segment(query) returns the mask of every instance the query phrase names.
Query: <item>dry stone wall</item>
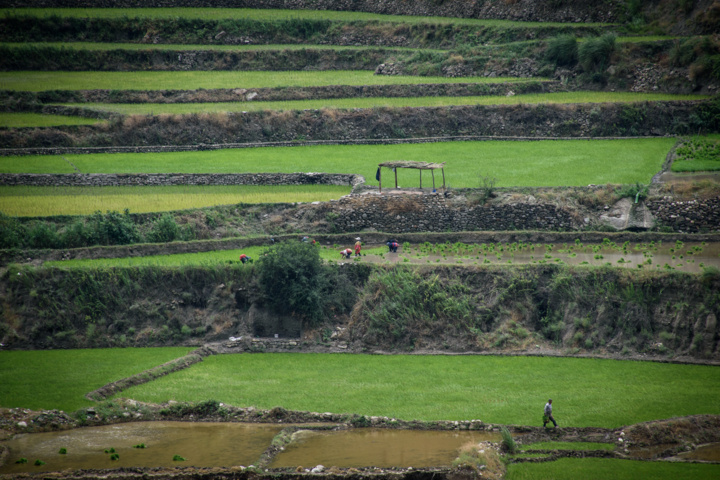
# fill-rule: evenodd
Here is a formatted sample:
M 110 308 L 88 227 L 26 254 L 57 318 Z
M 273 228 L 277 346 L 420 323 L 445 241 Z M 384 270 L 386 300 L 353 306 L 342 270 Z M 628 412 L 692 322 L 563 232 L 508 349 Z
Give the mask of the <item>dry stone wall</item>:
M 415 232 L 442 232 L 479 230 L 576 230 L 580 225 L 569 212 L 550 204 L 532 204 L 480 205 L 474 206 L 454 205 L 450 199 L 441 194 L 409 195 L 391 195 L 350 196 L 328 204 L 334 217 L 333 221 L 340 231 L 351 231 L 374 230 L 392 233 Z
M 353 187 L 364 183 L 364 179 L 361 175 L 347 174 L 307 173 L 247 173 L 243 174 L 0 174 L 0 185 L 9 186 L 23 185 L 28 186 L 160 186 L 183 185 L 320 185 L 349 185 Z
M 720 231 L 720 197 L 702 200 L 674 201 L 672 197 L 666 197 L 660 200 L 647 202 L 647 207 L 662 225 L 671 227 L 673 231 L 694 233 Z

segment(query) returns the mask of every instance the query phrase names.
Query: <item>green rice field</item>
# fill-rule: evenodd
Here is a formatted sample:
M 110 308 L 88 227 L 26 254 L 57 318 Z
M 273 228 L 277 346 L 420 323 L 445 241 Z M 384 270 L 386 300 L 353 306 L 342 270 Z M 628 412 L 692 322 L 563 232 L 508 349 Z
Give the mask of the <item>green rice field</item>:
M 241 354 L 212 356 L 190 368 L 124 391 L 122 397 L 151 402 L 207 400 L 209 391 L 214 399 L 231 405 L 270 408 L 277 406 L 295 410 L 373 415 L 412 420 L 461 420 L 478 419 L 493 423 L 541 425 L 542 408 L 549 397 L 554 399 L 554 415 L 560 426 L 594 426 L 612 428 L 643 421 L 702 413 L 720 414 L 720 371 L 717 367 L 578 358 L 395 355 L 387 356 L 327 354 Z
M 300 87 L 342 85 L 402 85 L 406 84 L 495 83 L 543 80 L 538 78 L 526 79 L 499 77 L 433 77 L 381 75 L 374 75 L 373 71 L 351 70 L 335 70 L 333 71 L 281 71 L 277 72 L 259 71 L 167 71 L 99 72 L 95 71 L 79 72 L 20 71 L 0 72 L 0 90 L 27 91 L 107 89 L 114 90 L 186 90 L 207 89 Z
M 87 42 L 36 42 L 20 43 L 0 42 L 0 47 L 15 48 L 62 48 L 80 50 L 97 50 L 101 51 L 118 50 L 159 51 L 249 51 L 310 50 L 354 51 L 371 50 L 404 51 L 411 52 L 421 50 L 425 52 L 441 52 L 446 50 L 422 48 L 422 49 L 403 47 L 367 46 L 346 46 L 319 44 L 243 44 L 237 45 L 189 44 L 115 43 Z
M 96 211 L 121 211 L 128 209 L 134 213 L 157 212 L 199 208 L 218 205 L 240 204 L 327 201 L 350 193 L 350 187 L 330 185 L 292 186 L 157 186 L 97 187 L 38 187 L 8 186 L 0 187 L 0 211 L 8 215 L 18 216 L 81 215 L 91 214 Z
M 480 175 L 497 178 L 497 186 L 582 186 L 590 184 L 649 182 L 652 176 L 660 170 L 668 152 L 677 141 L 672 138 L 647 138 L 643 139 L 598 140 L 486 141 L 448 142 L 390 145 L 335 145 L 234 149 L 194 152 L 90 154 L 55 156 L 0 157 L 0 173 L 71 173 L 69 161 L 82 173 L 220 173 L 303 172 L 352 173 L 363 175 L 369 185 L 377 185 L 375 175 L 378 163 L 393 160 L 410 160 L 434 162 L 446 161 L 445 173 L 447 184 L 454 188 L 477 187 Z M 418 172 L 399 168 L 398 181 L 400 187 L 419 187 Z M 394 187 L 394 180 L 385 171 L 384 187 Z M 423 187 L 431 187 L 431 175 L 426 172 L 423 176 Z M 442 177 L 438 172 L 435 176 L 436 186 L 442 185 Z
M 159 348 L 90 349 L 74 350 L 12 351 L 0 351 L 0 407 L 9 408 L 17 407 L 33 409 L 61 409 L 69 412 L 86 406 L 95 405 L 92 401 L 86 399 L 83 395 L 106 384 L 143 371 L 189 353 L 194 348 L 186 347 L 163 347 Z
M 39 17 L 59 16 L 64 17 L 87 18 L 145 18 L 221 20 L 226 19 L 264 21 L 270 21 L 296 19 L 340 21 L 342 22 L 369 21 L 417 24 L 424 23 L 506 27 L 567 27 L 573 24 L 554 22 L 520 22 L 504 20 L 455 18 L 451 17 L 390 15 L 351 11 L 309 10 L 260 9 L 238 8 L 41 8 L 0 8 L 0 15 L 25 15 Z M 583 23 L 582 26 L 599 26 L 607 24 L 595 23 Z
M 47 127 L 69 125 L 90 125 L 102 123 L 103 120 L 74 116 L 70 116 L 47 114 L 25 113 L 5 112 L 0 112 L 0 128 Z
M 478 105 L 558 104 L 601 103 L 630 103 L 654 101 L 683 101 L 708 99 L 708 95 L 682 95 L 626 92 L 561 92 L 554 93 L 489 96 L 417 97 L 356 97 L 352 98 L 284 101 L 199 103 L 144 103 L 122 104 L 100 104 L 86 103 L 65 105 L 75 107 L 82 107 L 128 115 L 167 114 L 182 114 L 212 112 L 232 112 L 278 110 L 333 109 L 427 107 Z
M 720 465 L 676 463 L 670 462 L 651 462 L 632 460 L 623 460 L 599 458 L 565 458 L 551 462 L 529 463 L 509 463 L 505 480 L 575 480 L 579 479 L 588 480 L 633 480 L 642 479 L 665 480 L 714 480 L 720 477 Z

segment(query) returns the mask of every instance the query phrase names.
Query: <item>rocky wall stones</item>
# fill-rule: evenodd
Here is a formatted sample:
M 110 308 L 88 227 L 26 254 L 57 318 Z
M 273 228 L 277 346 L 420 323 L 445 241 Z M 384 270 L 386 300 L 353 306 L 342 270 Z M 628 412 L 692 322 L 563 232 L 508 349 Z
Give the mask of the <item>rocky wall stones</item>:
M 338 216 L 334 221 L 341 231 L 377 230 L 390 233 L 413 232 L 433 232 L 481 230 L 574 230 L 580 226 L 568 212 L 550 204 L 509 204 L 503 205 L 453 206 L 443 194 L 425 194 L 408 196 L 390 195 L 354 196 L 341 199 L 333 205 L 332 210 Z
M 361 175 L 347 174 L 305 173 L 248 173 L 244 174 L 0 174 L 0 185 L 9 186 L 158 186 L 185 185 L 314 185 L 349 185 L 353 187 L 364 183 L 364 179 Z
M 701 200 L 676 201 L 671 197 L 664 197 L 663 199 L 647 202 L 647 206 L 662 226 L 671 227 L 674 231 L 690 233 L 720 231 L 720 197 Z

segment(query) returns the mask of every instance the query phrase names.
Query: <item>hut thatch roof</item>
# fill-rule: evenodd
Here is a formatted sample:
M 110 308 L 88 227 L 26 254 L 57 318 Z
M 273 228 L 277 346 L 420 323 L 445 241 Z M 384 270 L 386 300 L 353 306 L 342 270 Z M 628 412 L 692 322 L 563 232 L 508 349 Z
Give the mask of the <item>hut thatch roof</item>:
M 398 161 L 391 161 L 378 164 L 379 167 L 396 168 L 411 168 L 415 169 L 426 170 L 443 169 L 446 162 L 440 163 L 425 162 L 404 160 L 400 160 Z

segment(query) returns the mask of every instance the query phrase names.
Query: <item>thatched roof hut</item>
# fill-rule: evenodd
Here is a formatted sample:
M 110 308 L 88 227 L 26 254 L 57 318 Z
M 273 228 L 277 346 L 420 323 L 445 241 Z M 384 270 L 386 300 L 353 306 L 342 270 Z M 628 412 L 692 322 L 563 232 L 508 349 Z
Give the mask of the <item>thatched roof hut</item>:
M 444 168 L 445 162 L 441 163 L 425 162 L 402 160 L 397 161 L 389 161 L 378 164 L 378 169 L 376 174 L 376 178 L 379 183 L 379 189 L 382 193 L 382 187 L 381 174 L 382 168 L 389 168 L 393 169 L 395 176 L 395 188 L 398 188 L 397 173 L 397 168 L 406 168 L 419 169 L 420 188 L 422 188 L 422 170 L 431 170 L 432 176 L 433 192 L 435 189 L 435 185 L 434 170 L 440 169 L 442 171 L 443 181 L 442 187 L 445 191 L 445 181 Z

